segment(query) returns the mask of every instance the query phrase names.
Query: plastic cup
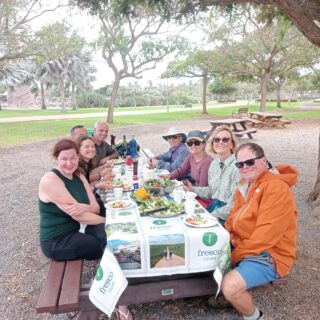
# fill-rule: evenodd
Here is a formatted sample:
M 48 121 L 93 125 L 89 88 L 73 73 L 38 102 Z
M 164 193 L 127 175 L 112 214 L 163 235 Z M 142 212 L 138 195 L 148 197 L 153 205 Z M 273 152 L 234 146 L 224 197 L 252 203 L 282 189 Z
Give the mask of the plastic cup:
M 187 215 L 187 216 L 191 216 L 192 215 L 195 213 L 196 203 L 195 201 L 186 201 L 185 204 L 185 211 Z
M 114 193 L 114 196 L 115 200 L 121 200 L 122 198 L 123 192 L 123 188 L 120 188 L 118 187 L 113 189 Z
M 191 203 L 192 201 L 195 202 L 195 199 L 197 195 L 196 193 L 189 191 L 187 192 L 186 192 L 185 196 L 186 202 L 190 201 Z
M 183 196 L 184 191 L 183 190 L 179 190 L 175 189 L 174 191 L 173 189 L 172 195 L 173 193 L 173 198 L 175 202 L 180 203 L 182 202 Z

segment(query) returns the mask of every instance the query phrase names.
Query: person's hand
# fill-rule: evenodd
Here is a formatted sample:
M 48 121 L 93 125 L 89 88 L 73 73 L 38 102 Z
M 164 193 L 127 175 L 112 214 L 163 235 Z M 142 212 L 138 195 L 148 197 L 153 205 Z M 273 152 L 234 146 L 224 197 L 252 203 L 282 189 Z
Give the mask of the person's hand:
M 112 188 L 112 182 L 110 181 L 102 180 L 104 181 L 100 181 L 95 184 L 95 187 L 101 189 L 107 190 L 111 190 Z
M 71 204 L 66 207 L 64 211 L 70 215 L 73 216 L 77 216 L 86 211 L 86 209 L 85 205 L 77 202 L 72 204 Z
M 113 179 L 115 175 L 112 169 L 113 168 L 107 167 L 109 168 L 106 168 L 100 171 L 101 178 L 102 176 L 104 180 L 111 180 Z
M 113 168 L 114 164 L 111 162 L 107 162 L 105 163 L 104 163 L 102 167 L 103 167 L 103 169 L 109 168 Z
M 192 186 L 191 182 L 187 180 L 183 180 L 182 182 L 183 184 L 182 186 L 185 191 L 192 191 Z
M 158 160 L 154 157 L 152 157 L 148 159 L 149 170 L 150 169 L 154 169 L 156 167 Z

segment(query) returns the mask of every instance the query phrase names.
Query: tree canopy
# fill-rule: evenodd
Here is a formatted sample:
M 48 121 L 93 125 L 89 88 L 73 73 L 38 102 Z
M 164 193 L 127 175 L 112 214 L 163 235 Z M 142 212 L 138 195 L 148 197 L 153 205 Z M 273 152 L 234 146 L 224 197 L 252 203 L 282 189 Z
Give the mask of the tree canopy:
M 260 5 L 272 5 L 280 10 L 291 20 L 310 42 L 320 47 L 320 0 L 285 0 L 287 1 L 279 0 L 200 0 L 196 1 L 184 0 L 112 0 L 112 2 L 118 6 L 119 11 L 125 14 L 134 14 L 136 8 L 143 6 L 147 6 L 153 8 L 162 14 L 162 16 L 168 19 L 173 18 L 180 18 L 196 14 L 201 11 L 207 10 L 214 6 L 228 6 L 229 8 L 235 5 L 243 3 L 252 3 Z M 76 3 L 83 8 L 88 8 L 93 12 L 97 10 L 102 5 L 110 2 L 110 0 L 70 0 L 71 2 Z

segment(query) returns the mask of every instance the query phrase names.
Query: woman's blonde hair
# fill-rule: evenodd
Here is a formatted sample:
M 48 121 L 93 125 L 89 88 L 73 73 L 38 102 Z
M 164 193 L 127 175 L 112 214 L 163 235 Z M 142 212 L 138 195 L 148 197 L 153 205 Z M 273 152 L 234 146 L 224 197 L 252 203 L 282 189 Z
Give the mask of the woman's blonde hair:
M 216 127 L 209 139 L 208 142 L 208 151 L 214 153 L 216 153 L 213 146 L 213 140 L 219 132 L 224 131 L 226 131 L 230 133 L 232 145 L 231 152 L 233 154 L 236 147 L 236 143 L 237 144 L 235 136 L 233 132 L 230 128 L 230 127 L 225 125 L 221 125 L 221 126 Z

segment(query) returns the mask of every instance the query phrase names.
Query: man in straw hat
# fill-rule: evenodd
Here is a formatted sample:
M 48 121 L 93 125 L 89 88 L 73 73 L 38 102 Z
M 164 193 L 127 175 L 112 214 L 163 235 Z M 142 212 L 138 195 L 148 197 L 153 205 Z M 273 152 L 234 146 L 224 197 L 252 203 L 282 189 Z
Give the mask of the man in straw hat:
M 170 150 L 155 157 L 148 158 L 149 167 L 152 168 L 156 167 L 158 169 L 165 169 L 171 172 L 176 169 L 180 167 L 189 154 L 189 150 L 185 143 L 187 139 L 187 136 L 176 128 L 174 127 L 170 127 L 167 133 L 162 136 L 170 145 Z

